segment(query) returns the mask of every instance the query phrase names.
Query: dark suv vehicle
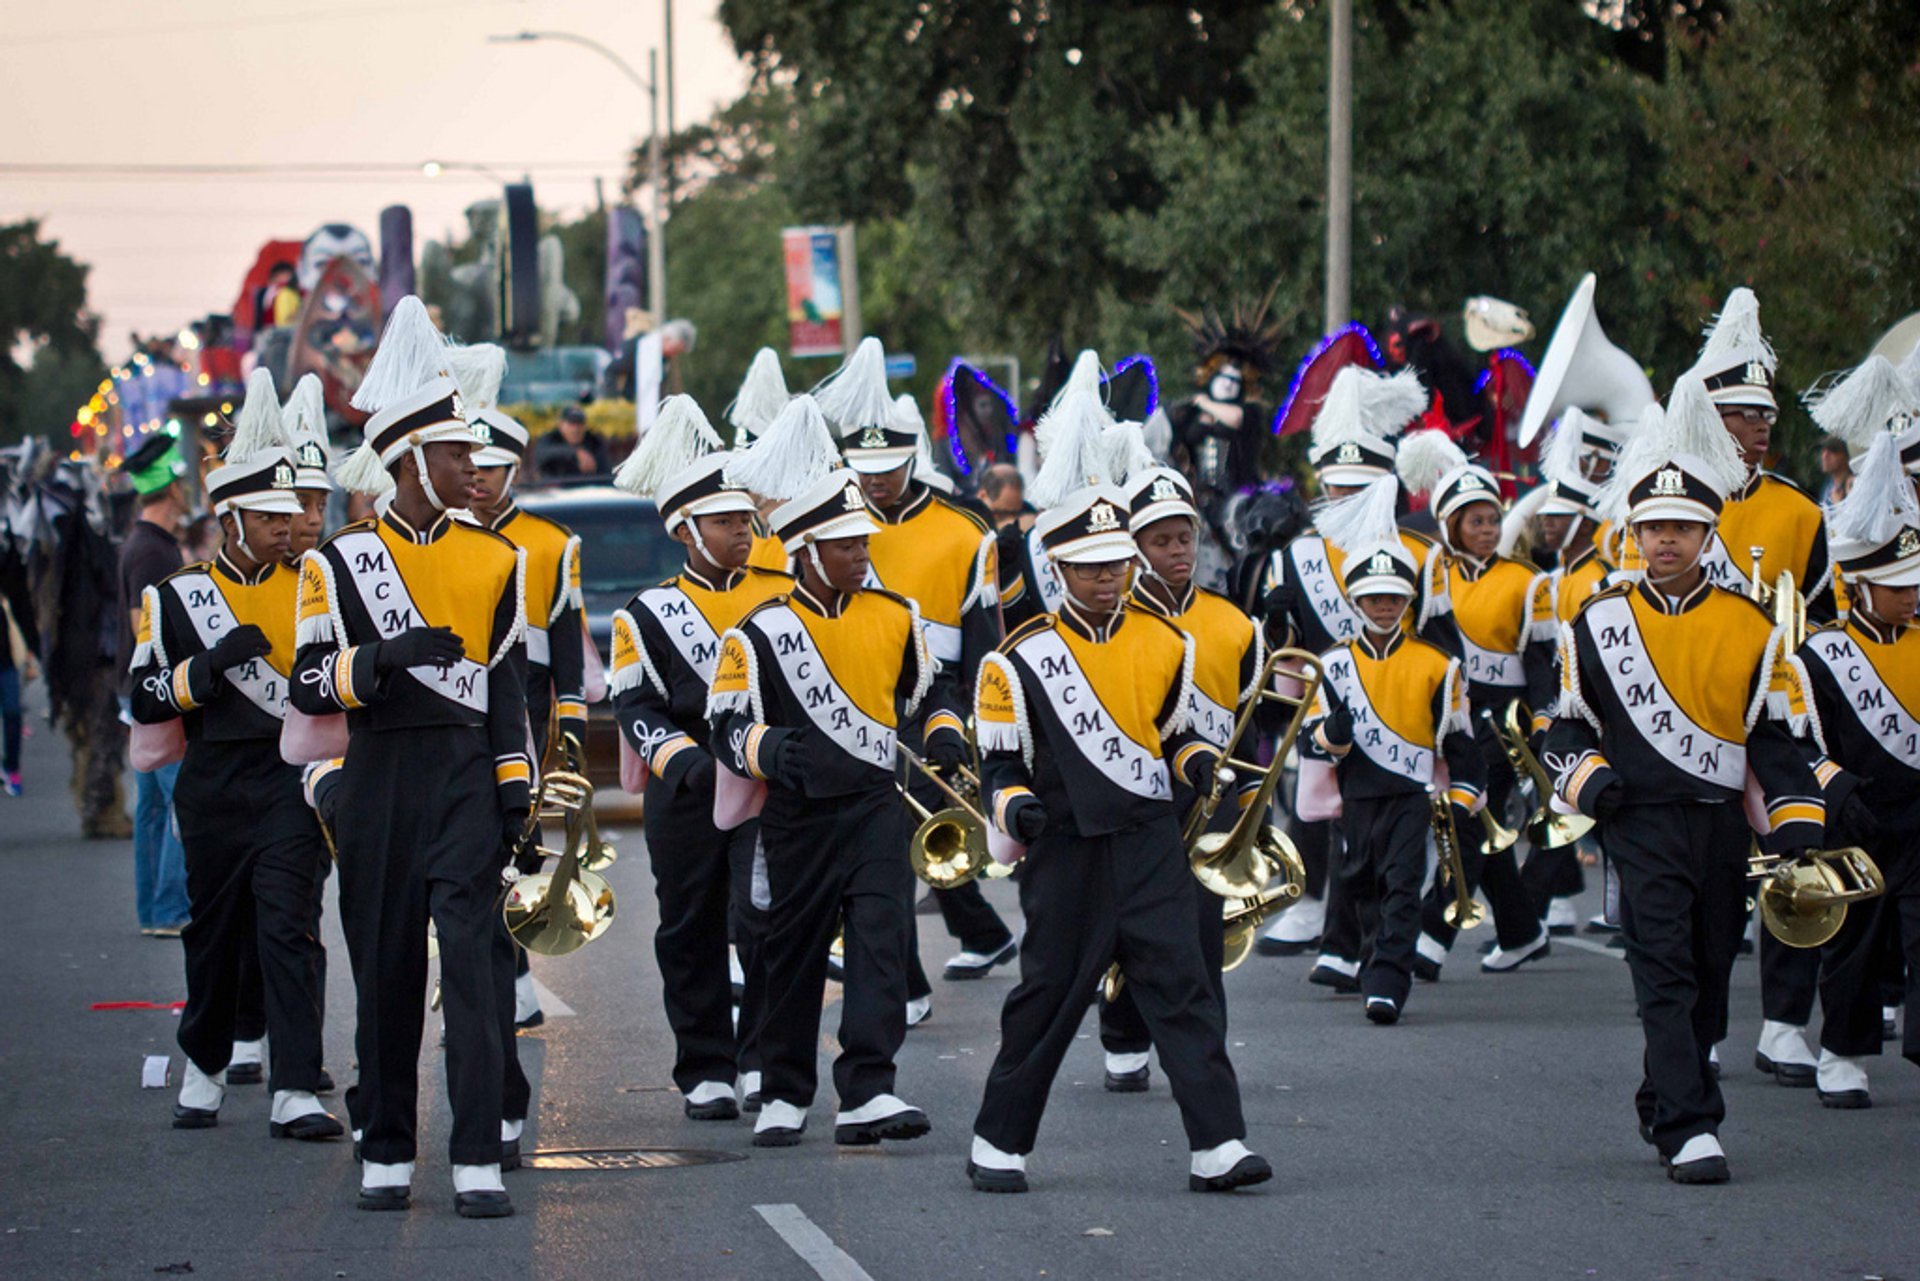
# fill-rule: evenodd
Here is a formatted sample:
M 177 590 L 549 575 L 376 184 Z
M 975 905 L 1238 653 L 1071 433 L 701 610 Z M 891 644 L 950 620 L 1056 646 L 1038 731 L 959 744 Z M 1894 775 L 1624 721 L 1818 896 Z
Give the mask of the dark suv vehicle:
M 521 507 L 564 525 L 579 536 L 583 605 L 592 638 L 604 665 L 610 666 L 611 612 L 626 605 L 638 589 L 658 583 L 678 572 L 684 560 L 681 547 L 666 534 L 652 504 L 603 483 L 572 486 L 532 487 L 515 492 Z M 618 789 L 618 731 L 609 701 L 590 705 L 587 748 L 589 777 L 597 789 Z

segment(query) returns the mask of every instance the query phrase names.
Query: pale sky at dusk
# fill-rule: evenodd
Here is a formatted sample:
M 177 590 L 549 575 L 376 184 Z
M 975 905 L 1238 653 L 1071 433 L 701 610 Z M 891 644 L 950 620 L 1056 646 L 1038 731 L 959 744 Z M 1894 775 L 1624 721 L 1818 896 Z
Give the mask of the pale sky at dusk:
M 498 191 L 494 178 L 455 168 L 432 180 L 416 168 L 427 160 L 482 163 L 511 180 L 530 170 L 543 211 L 575 212 L 591 206 L 596 172 L 614 197 L 624 156 L 646 129 L 646 98 L 616 68 L 588 49 L 562 43 L 488 44 L 487 35 L 528 29 L 575 32 L 612 47 L 644 76 L 648 48 L 662 42 L 663 0 L 209 0 L 81 0 L 62 4 L 0 0 L 0 116 L 11 124 L 0 147 L 0 223 L 38 215 L 67 252 L 92 266 L 91 295 L 108 358 L 125 355 L 127 330 L 170 331 L 197 315 L 228 309 L 262 241 L 303 238 L 323 222 L 351 222 L 377 240 L 379 209 L 396 202 L 413 208 L 416 245 L 463 225 L 463 208 Z M 707 0 L 679 0 L 674 6 L 676 122 L 683 127 L 738 94 L 748 78 Z M 25 164 L 75 166 L 317 164 L 407 166 L 395 172 L 218 176 L 29 175 L 8 167 Z

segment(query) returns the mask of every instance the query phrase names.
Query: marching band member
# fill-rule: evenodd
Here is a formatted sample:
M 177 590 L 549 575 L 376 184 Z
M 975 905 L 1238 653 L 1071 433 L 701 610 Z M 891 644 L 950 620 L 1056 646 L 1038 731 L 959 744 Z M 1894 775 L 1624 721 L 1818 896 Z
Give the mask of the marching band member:
M 1761 840 L 1769 851 L 1790 852 L 1819 844 L 1825 813 L 1812 772 L 1782 723 L 1767 712 L 1784 639 L 1754 602 L 1708 583 L 1701 559 L 1726 495 L 1739 489 L 1746 470 L 1699 377 L 1687 375 L 1676 383 L 1665 418 L 1652 409 L 1608 485 L 1608 510 L 1624 516 L 1646 561 L 1644 579 L 1611 587 L 1589 599 L 1561 639 L 1562 698 L 1543 756 L 1563 799 L 1597 820 L 1600 840 L 1622 883 L 1624 937 L 1646 1043 L 1644 1079 L 1635 1098 L 1643 1138 L 1655 1146 L 1676 1183 L 1724 1182 L 1729 1170 L 1716 1133 L 1726 1109 L 1708 1053 L 1726 1032 L 1728 984 L 1745 918 L 1745 855 L 1750 835 L 1742 807 L 1743 782 L 1750 769 L 1765 796 L 1771 831 Z
M 1224 754 L 1239 715 L 1255 696 L 1255 686 L 1266 660 L 1260 629 L 1226 597 L 1193 585 L 1200 517 L 1186 478 L 1170 468 L 1155 467 L 1128 478 L 1129 528 L 1138 547 L 1141 565 L 1127 604 L 1161 616 L 1193 639 L 1195 659 L 1188 706 L 1191 729 Z M 1101 1004 L 1100 1031 L 1105 1054 L 1105 1089 L 1114 1092 L 1139 1092 L 1149 1087 L 1149 1033 L 1130 990 L 1123 987 L 1116 1000 Z M 1212 892 L 1196 895 L 1201 946 L 1225 1026 L 1226 1000 L 1222 976 L 1224 923 L 1222 902 Z M 1174 810 L 1182 822 L 1199 797 L 1182 781 L 1175 785 Z M 1216 811 L 1212 830 L 1230 830 L 1240 810 L 1227 802 Z M 1240 780 L 1249 801 L 1260 780 Z
M 277 747 L 294 662 L 293 614 L 297 576 L 283 565 L 293 516 L 299 513 L 293 457 L 285 445 L 271 375 L 257 370 L 251 378 L 225 463 L 207 478 L 208 495 L 224 535 L 215 562 L 191 564 L 144 591 L 133 663 L 132 712 L 142 727 L 178 722 L 187 745 L 174 803 L 186 856 L 192 919 L 183 934 L 188 995 L 177 1036 L 187 1061 L 172 1124 L 183 1129 L 214 1127 L 222 1101 L 245 966 L 261 975 L 267 1028 L 272 1136 L 314 1140 L 340 1136 L 343 1127 L 316 1100 L 322 1068 L 315 866 L 325 857 L 319 830 L 301 798 L 299 770 L 281 760 Z
M 505 351 L 492 343 L 453 348 L 450 368 L 462 391 L 465 418 L 479 443 L 472 455 L 476 475 L 467 507 L 473 521 L 496 533 L 523 552 L 525 561 L 527 709 L 536 761 L 544 761 L 556 746 L 548 743 L 550 723 L 557 726 L 561 744 L 572 738 L 584 753 L 587 721 L 583 624 L 581 616 L 580 539 L 563 525 L 517 506 L 513 492 L 530 442 L 527 428 L 497 408 L 498 390 L 505 371 Z M 525 951 L 509 939 L 514 971 L 511 1027 L 532 1028 L 545 1023 Z M 538 872 L 541 857 L 531 850 L 519 860 L 521 873 Z M 518 1057 L 509 1040 L 509 1055 Z
M 1516 778 L 1494 727 L 1515 698 L 1546 707 L 1551 702 L 1554 622 L 1531 568 L 1498 554 L 1503 512 L 1497 479 L 1468 459 L 1444 432 L 1418 432 L 1403 440 L 1396 466 L 1410 490 L 1428 493 L 1445 552 L 1445 586 L 1439 592 L 1439 610 L 1449 614 L 1457 627 L 1472 728 L 1486 766 L 1488 812 L 1504 824 Z M 1524 889 L 1512 849 L 1483 853 L 1482 839 L 1467 839 L 1461 849 L 1469 890 L 1484 888 L 1494 919 L 1498 945 L 1480 966 L 1486 972 L 1507 972 L 1550 953 L 1550 936 L 1543 921 L 1544 904 L 1535 904 Z M 1449 895 L 1436 883 L 1426 902 L 1414 973 L 1436 979 L 1458 931 L 1443 918 Z
M 1322 510 L 1394 471 L 1396 435 L 1424 411 L 1429 395 L 1412 370 L 1384 377 L 1354 365 L 1338 372 L 1312 426 L 1309 460 L 1319 482 Z M 1266 640 L 1274 646 L 1293 646 L 1318 654 L 1361 635 L 1362 618 L 1342 590 L 1343 552 L 1318 529 L 1307 529 L 1269 556 L 1261 589 Z M 1268 955 L 1294 955 L 1319 942 L 1326 921 L 1329 850 L 1336 840 L 1337 820 L 1299 818 L 1300 798 L 1297 792 L 1287 831 L 1300 853 L 1307 871 L 1307 889 L 1300 901 L 1283 910 L 1257 941 L 1257 950 Z M 1397 534 L 1418 566 L 1438 572 L 1438 551 L 1430 538 L 1403 528 Z M 1404 625 L 1410 629 L 1421 614 L 1425 592 L 1418 589 Z M 1319 980 L 1347 986 L 1355 976 L 1329 970 L 1319 971 Z
M 1001 639 L 995 538 L 983 521 L 929 485 L 930 468 L 917 470 L 914 457 L 926 433 L 918 410 L 908 396 L 894 402 L 887 394 L 883 352 L 877 339 L 867 338 L 846 365 L 820 392 L 822 413 L 839 429 L 846 465 L 856 473 L 880 526 L 869 540 L 872 583 L 911 600 L 917 605 L 931 651 L 938 664 L 942 696 L 923 706 L 922 717 L 902 725 L 901 734 L 910 741 L 926 740 L 929 763 L 951 777 L 972 755 L 960 716 L 935 718 L 931 708 L 962 707 L 981 658 Z M 943 968 L 944 980 L 977 980 L 1017 955 L 1013 935 L 973 880 L 956 888 L 931 891 L 947 928 L 962 948 Z M 914 947 L 908 1026 L 922 1022 L 930 1010 L 930 993 Z M 934 784 L 914 772 L 906 781 L 911 796 L 936 811 L 943 803 Z
M 686 567 L 672 579 L 641 590 L 613 616 L 611 689 L 621 734 L 643 780 L 644 823 L 661 917 L 654 939 L 669 1024 L 676 1039 L 674 1078 L 692 1120 L 730 1120 L 758 1089 L 760 1069 L 754 1042 L 764 998 L 764 906 L 753 903 L 758 823 L 747 822 L 724 831 L 714 824 L 716 763 L 710 749 L 705 710 L 722 636 L 749 611 L 793 587 L 787 575 L 750 566 L 755 506 L 752 495 L 723 478 L 735 455 L 719 450 L 719 439 L 691 396 L 668 397 L 655 423 L 616 474 L 616 486 L 655 502 L 670 536 L 685 548 Z M 735 1033 L 727 957 L 731 915 L 746 989 Z
M 1829 534 L 1850 605 L 1848 620 L 1813 632 L 1792 661 L 1808 700 L 1808 728 L 1824 759 L 1817 763 L 1832 820 L 1829 844 L 1861 844 L 1879 867 L 1887 889 L 1881 896 L 1851 905 L 1840 933 L 1821 951 L 1820 997 L 1824 1013 L 1815 1086 L 1824 1105 L 1843 1109 L 1870 1106 L 1867 1075 L 1859 1059 L 1881 1053 L 1883 991 L 1905 988 L 1907 1009 L 1918 1009 L 1912 986 L 1920 979 L 1920 851 L 1912 835 L 1920 825 L 1920 684 L 1920 633 L 1912 627 L 1920 566 L 1920 502 L 1901 464 L 1898 439 L 1884 427 L 1897 416 L 1902 426 L 1920 406 L 1920 395 L 1900 383 L 1884 360 L 1874 356 L 1863 369 L 1835 388 L 1816 410 L 1830 431 L 1847 415 L 1852 441 L 1870 440 L 1847 496 L 1829 516 Z M 1904 1049 L 1907 1057 L 1920 1064 L 1920 1031 L 1909 1021 Z
M 369 413 L 363 445 L 336 474 L 345 487 L 365 494 L 395 488 L 382 516 L 342 528 L 303 560 L 293 701 L 309 717 L 344 713 L 350 737 L 338 784 L 351 799 L 337 814 L 341 915 L 357 982 L 359 1085 L 349 1105 L 362 1136 L 362 1208 L 388 1211 L 408 1207 L 414 1162 L 418 1061 L 427 983 L 427 924 L 434 924 L 440 948 L 456 1212 L 465 1217 L 501 1217 L 513 1211 L 500 1177 L 505 1143 L 517 1144 L 527 1109 L 505 1098 L 502 996 L 511 997 L 510 961 L 499 944 L 501 872 L 528 830 L 531 801 L 524 659 L 524 556 L 503 537 L 449 517 L 473 487 L 475 435 L 464 419 L 445 344 L 417 298 L 408 295 L 396 307 L 353 404 Z
M 983 802 L 999 835 L 1032 847 L 1019 886 L 1027 927 L 1019 980 L 1001 1012 L 1001 1041 L 974 1126 L 968 1173 L 977 1191 L 1020 1193 L 1051 1085 L 1104 971 L 1117 955 L 1181 1110 L 1191 1151 L 1190 1188 L 1218 1192 L 1268 1180 L 1270 1164 L 1247 1149 L 1238 1086 L 1225 1046 L 1224 1021 L 1194 921 L 1201 888 L 1189 870 L 1172 804 L 1173 776 L 1194 787 L 1209 782 L 1218 754 L 1188 726 L 1195 658 L 1193 642 L 1161 617 L 1124 600 L 1137 547 L 1127 530 L 1127 496 L 1108 484 L 1077 491 L 1045 512 L 1036 526 L 1066 585 L 1061 613 L 1027 622 L 981 663 L 974 710 L 983 756 Z
M 845 973 L 834 1082 L 841 1106 L 835 1125 L 835 1143 L 855 1146 L 921 1137 L 931 1129 L 925 1113 L 894 1095 L 896 1053 L 905 1035 L 912 876 L 906 857 L 905 813 L 895 785 L 898 735 L 931 693 L 935 669 L 914 604 L 865 584 L 869 569 L 866 540 L 878 530 L 854 472 L 829 470 L 838 459 L 834 442 L 812 397 L 796 397 L 757 445 L 729 469 L 728 481 L 769 496 L 790 496 L 771 522 L 800 571 L 794 591 L 763 603 L 723 634 L 707 707 L 715 756 L 733 776 L 767 785 L 760 823 L 771 907 L 766 944 L 767 999 L 759 1036 L 763 1078 L 754 1146 L 789 1146 L 800 1142 L 816 1087 L 816 1056 L 828 951 L 838 921 L 845 915 Z
M 1749 288 L 1734 288 L 1707 332 L 1703 349 L 1691 372 L 1704 382 L 1725 428 L 1741 452 L 1747 473 L 1742 485 L 1729 495 L 1702 563 L 1710 581 L 1726 590 L 1751 591 L 1752 550 L 1760 549 L 1761 584 L 1770 591 L 1783 571 L 1792 573 L 1795 589 L 1805 598 L 1809 621 L 1832 619 L 1835 608 L 1823 514 L 1817 502 L 1792 483 L 1764 469 L 1778 410 L 1773 387 L 1778 359 L 1760 327 L 1758 300 Z M 1813 1008 L 1820 964 L 1818 950 L 1789 948 L 1764 930 L 1759 940 L 1763 1026 L 1754 1062 L 1783 1086 L 1813 1088 L 1817 1061 L 1805 1038 Z
M 1352 905 L 1358 926 L 1348 962 L 1356 967 L 1367 1019 L 1382 1026 L 1397 1023 L 1409 998 L 1421 916 L 1421 893 L 1427 870 L 1436 764 L 1444 759 L 1449 773 L 1445 796 L 1457 831 L 1479 832 L 1471 817 L 1485 802 L 1486 773 L 1481 747 L 1467 720 L 1468 705 L 1461 661 L 1426 640 L 1406 635 L 1401 625 L 1419 584 L 1419 570 L 1399 540 L 1389 537 L 1351 544 L 1343 569 L 1343 587 L 1364 621 L 1361 637 L 1331 646 L 1322 659 L 1325 676 L 1307 723 L 1308 740 L 1319 753 L 1337 761 L 1346 843 L 1337 873 L 1344 899 Z

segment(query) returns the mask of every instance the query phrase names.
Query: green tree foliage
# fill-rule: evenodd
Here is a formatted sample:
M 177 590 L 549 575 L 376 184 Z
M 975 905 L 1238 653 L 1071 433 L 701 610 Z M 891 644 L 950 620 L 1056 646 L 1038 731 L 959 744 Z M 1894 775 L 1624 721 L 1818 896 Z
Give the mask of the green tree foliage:
M 59 445 L 65 441 L 61 430 L 75 410 L 91 394 L 103 371 L 96 345 L 97 323 L 87 309 L 87 267 L 62 254 L 57 242 L 42 238 L 37 219 L 0 226 L 0 440 L 11 442 L 30 434 L 50 435 Z

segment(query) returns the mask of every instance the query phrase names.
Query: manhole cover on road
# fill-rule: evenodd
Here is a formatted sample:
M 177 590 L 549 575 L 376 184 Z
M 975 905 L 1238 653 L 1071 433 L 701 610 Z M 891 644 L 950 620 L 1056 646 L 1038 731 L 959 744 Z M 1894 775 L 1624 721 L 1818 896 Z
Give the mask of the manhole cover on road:
M 523 1165 L 533 1169 L 571 1171 L 611 1171 L 665 1169 L 746 1160 L 745 1154 L 724 1151 L 666 1148 L 603 1148 L 597 1149 L 554 1150 L 537 1151 L 523 1158 Z

